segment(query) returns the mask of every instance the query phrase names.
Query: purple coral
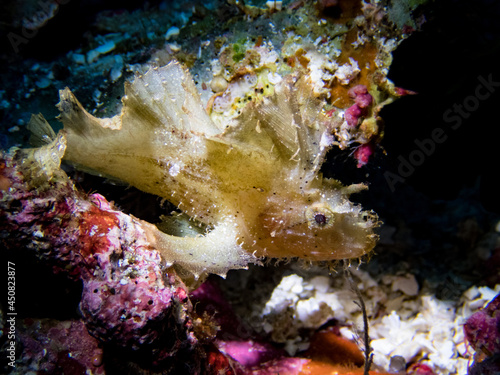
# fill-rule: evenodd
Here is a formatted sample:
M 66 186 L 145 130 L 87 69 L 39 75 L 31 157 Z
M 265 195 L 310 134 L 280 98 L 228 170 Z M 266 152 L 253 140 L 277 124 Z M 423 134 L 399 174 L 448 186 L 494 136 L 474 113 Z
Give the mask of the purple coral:
M 359 119 L 367 114 L 367 109 L 372 103 L 373 99 L 372 95 L 368 93 L 366 86 L 362 85 L 357 85 L 348 90 L 348 95 L 356 102 L 345 111 L 345 117 L 346 121 L 349 126 L 353 127 L 357 126 Z
M 464 326 L 464 332 L 467 340 L 476 352 L 483 351 L 489 355 L 500 354 L 500 293 L 483 309 L 470 316 Z
M 357 126 L 359 118 L 362 117 L 365 112 L 365 111 L 356 104 L 355 104 L 345 110 L 345 119 L 347 123 L 350 127 L 354 127 Z
M 368 88 L 364 85 L 357 85 L 353 87 L 348 91 L 348 94 L 351 98 L 355 100 L 356 105 L 360 108 L 365 108 L 369 107 L 372 103 L 373 99 L 372 95 L 368 93 Z
M 102 375 L 106 372 L 102 366 L 103 349 L 99 347 L 99 342 L 90 335 L 81 321 L 55 321 L 47 319 L 38 320 L 32 319 L 23 319 L 18 326 L 18 338 L 23 348 L 23 354 L 16 364 L 18 371 L 25 373 L 56 374 L 63 374 L 85 375 L 89 369 L 94 375 Z
M 354 155 L 354 156 L 357 161 L 357 167 L 360 168 L 368 163 L 369 159 L 373 153 L 374 151 L 374 147 L 373 143 L 367 143 L 361 145 L 355 150 Z
M 147 236 L 148 224 L 116 210 L 101 195 L 95 194 L 87 196 L 77 191 L 72 183 L 60 169 L 49 178 L 39 178 L 44 172 L 43 166 L 37 166 L 35 161 L 14 152 L 0 156 L 0 178 L 2 189 L 0 195 L 0 231 L 5 249 L 29 248 L 35 256 L 51 266 L 56 273 L 63 273 L 73 279 L 82 281 L 83 287 L 80 309 L 87 328 L 92 335 L 101 341 L 119 347 L 136 350 L 147 348 L 154 364 L 175 355 L 181 350 L 195 348 L 197 341 L 191 331 L 192 326 L 188 312 L 191 308 L 184 285 L 176 276 L 163 273 L 160 255 L 151 245 Z
M 475 361 L 469 372 L 470 375 L 487 375 L 500 373 L 500 294 L 498 294 L 485 308 L 475 313 L 468 318 L 464 326 L 465 337 L 468 342 L 476 352 Z

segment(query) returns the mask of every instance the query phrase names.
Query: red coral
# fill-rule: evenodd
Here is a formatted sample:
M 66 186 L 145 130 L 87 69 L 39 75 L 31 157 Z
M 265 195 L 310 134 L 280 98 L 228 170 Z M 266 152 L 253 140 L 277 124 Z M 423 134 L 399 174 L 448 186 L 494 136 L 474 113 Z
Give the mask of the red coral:
M 345 111 L 345 117 L 346 121 L 349 126 L 356 127 L 361 117 L 366 116 L 368 111 L 366 110 L 372 105 L 373 99 L 372 94 L 369 94 L 368 90 L 365 85 L 357 85 L 348 90 L 348 95 L 356 102 Z
M 407 370 L 407 375 L 435 375 L 435 373 L 430 366 L 420 363 L 413 363 Z
M 470 316 L 464 326 L 464 331 L 466 339 L 476 352 L 480 352 L 481 351 L 488 355 L 500 354 L 500 293 L 483 309 Z
M 368 107 L 372 104 L 373 98 L 371 94 L 370 95 L 365 85 L 357 85 L 353 87 L 348 91 L 348 94 L 351 98 L 355 100 L 355 102 L 359 107 L 360 108 L 366 108 Z
M 345 111 L 345 119 L 348 125 L 352 127 L 356 127 L 358 124 L 359 119 L 365 114 L 365 111 L 356 104 L 354 104 Z
M 109 212 L 92 205 L 87 211 L 82 213 L 79 229 L 80 229 L 80 238 L 82 245 L 80 254 L 86 258 L 95 254 L 103 253 L 110 245 L 107 235 L 112 228 L 117 227 L 118 223 L 118 220 L 115 213 Z
M 359 168 L 367 164 L 371 155 L 373 154 L 374 150 L 374 146 L 371 142 L 366 144 L 361 145 L 355 150 L 354 155 L 355 159 L 358 161 L 357 166 Z

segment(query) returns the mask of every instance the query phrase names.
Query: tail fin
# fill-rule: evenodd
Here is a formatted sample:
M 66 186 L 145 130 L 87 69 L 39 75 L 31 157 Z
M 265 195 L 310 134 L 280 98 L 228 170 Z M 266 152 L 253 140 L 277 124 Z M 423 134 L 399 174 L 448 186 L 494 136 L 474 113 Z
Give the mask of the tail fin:
M 32 114 L 31 118 L 27 126 L 28 130 L 31 132 L 30 143 L 33 147 L 37 147 L 44 146 L 52 142 L 56 138 L 56 134 L 50 125 L 45 119 L 41 113 L 37 115 Z

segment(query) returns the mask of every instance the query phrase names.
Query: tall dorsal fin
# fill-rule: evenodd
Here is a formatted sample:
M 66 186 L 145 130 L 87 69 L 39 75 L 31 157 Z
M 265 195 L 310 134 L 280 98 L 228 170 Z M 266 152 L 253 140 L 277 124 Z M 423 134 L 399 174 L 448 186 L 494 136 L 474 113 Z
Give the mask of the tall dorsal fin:
M 294 161 L 303 174 L 313 175 L 317 174 L 332 141 L 331 131 L 328 119 L 322 112 L 324 102 L 314 96 L 311 88 L 303 77 L 288 75 L 275 87 L 275 93 L 258 104 L 251 104 L 247 105 L 240 116 L 234 120 L 235 124 L 228 129 L 220 138 L 226 139 L 228 143 L 233 142 L 248 144 L 265 152 L 272 150 L 286 163 Z
M 59 107 L 61 111 L 60 118 L 64 125 L 64 131 L 68 144 L 65 159 L 79 165 L 119 179 L 147 192 L 165 197 L 165 183 L 171 183 L 170 169 L 174 175 L 176 169 L 191 166 L 185 173 L 197 174 L 196 166 L 201 165 L 205 155 L 205 137 L 221 133 L 206 113 L 189 72 L 175 61 L 166 66 L 159 68 L 153 68 L 126 85 L 121 114 L 108 118 L 98 118 L 88 113 L 82 106 L 69 89 L 61 90 Z
M 259 119 L 262 125 L 267 127 L 277 146 L 292 160 L 297 162 L 300 169 L 311 172 L 319 170 L 329 145 L 330 130 L 326 116 L 322 114 L 323 101 L 314 97 L 312 89 L 303 76 L 297 77 L 293 75 L 288 75 L 275 88 L 274 96 L 260 104 L 257 109 Z
M 132 83 L 125 82 L 125 96 L 123 100 L 124 109 L 122 113 L 123 125 L 139 121 L 145 125 L 156 127 L 160 126 L 166 129 L 174 129 L 182 133 L 190 131 L 210 136 L 220 133 L 219 129 L 214 124 L 204 109 L 196 87 L 190 73 L 177 62 L 171 62 L 166 66 L 159 68 L 153 68 L 143 75 L 136 77 Z M 146 118 L 147 123 L 143 123 Z
M 192 131 L 210 136 L 220 132 L 204 110 L 200 98 L 190 74 L 177 62 L 173 62 L 161 68 L 154 67 L 144 74 L 137 76 L 131 83 L 125 82 L 125 95 L 122 100 L 123 106 L 121 114 L 110 118 L 96 118 L 86 111 L 68 88 L 60 91 L 60 100 L 58 107 L 61 112 L 60 118 L 68 131 L 88 136 L 101 136 L 108 132 L 102 129 L 116 130 L 123 129 L 135 133 L 151 128 L 177 131 L 183 133 Z

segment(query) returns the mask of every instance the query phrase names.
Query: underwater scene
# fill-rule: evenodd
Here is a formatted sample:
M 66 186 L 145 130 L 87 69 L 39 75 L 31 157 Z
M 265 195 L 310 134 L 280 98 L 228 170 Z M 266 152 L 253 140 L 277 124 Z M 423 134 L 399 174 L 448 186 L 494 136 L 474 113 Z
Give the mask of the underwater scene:
M 500 120 L 500 1 L 490 0 L 122 0 L 1 0 L 0 13 L 0 374 L 115 375 L 165 374 L 193 375 L 500 375 Z

